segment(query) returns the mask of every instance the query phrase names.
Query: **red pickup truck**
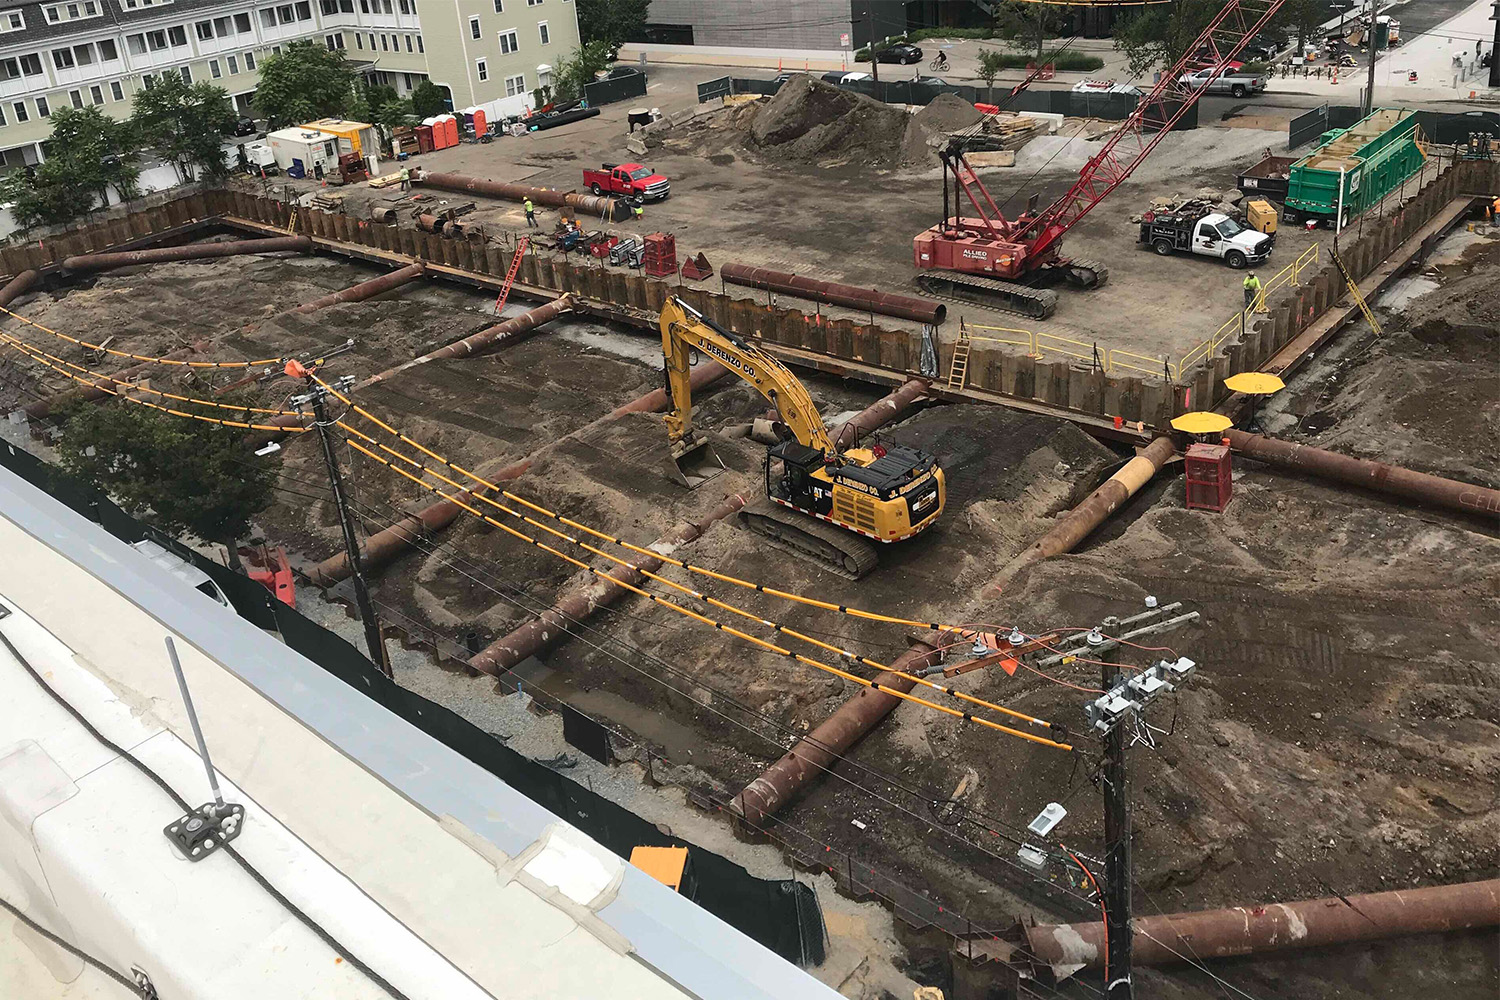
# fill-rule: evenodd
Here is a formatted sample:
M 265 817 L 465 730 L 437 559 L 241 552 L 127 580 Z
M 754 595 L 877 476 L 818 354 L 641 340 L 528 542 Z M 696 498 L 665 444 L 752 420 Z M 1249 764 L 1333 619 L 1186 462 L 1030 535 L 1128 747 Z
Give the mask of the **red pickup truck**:
M 605 163 L 600 170 L 584 169 L 583 174 L 584 183 L 594 195 L 601 195 L 607 192 L 641 198 L 646 201 L 662 200 L 670 195 L 670 185 L 667 177 L 653 172 L 650 168 L 636 163 L 614 164 Z

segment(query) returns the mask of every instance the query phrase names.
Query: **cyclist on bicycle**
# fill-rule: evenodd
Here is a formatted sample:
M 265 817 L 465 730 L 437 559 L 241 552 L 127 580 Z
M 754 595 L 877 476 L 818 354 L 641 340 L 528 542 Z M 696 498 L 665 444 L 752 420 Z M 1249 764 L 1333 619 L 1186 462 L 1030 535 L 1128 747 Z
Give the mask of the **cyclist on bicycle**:
M 945 52 L 939 51 L 938 55 L 931 61 L 931 68 L 935 70 L 945 70 L 949 68 L 948 60 Z

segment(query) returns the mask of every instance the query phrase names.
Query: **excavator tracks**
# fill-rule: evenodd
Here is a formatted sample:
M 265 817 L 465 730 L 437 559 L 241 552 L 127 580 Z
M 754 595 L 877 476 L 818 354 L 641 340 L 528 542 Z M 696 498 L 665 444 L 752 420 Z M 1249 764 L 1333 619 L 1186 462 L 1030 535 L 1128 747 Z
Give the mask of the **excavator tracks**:
M 742 509 L 738 515 L 741 525 L 765 539 L 773 546 L 816 563 L 827 571 L 851 580 L 858 580 L 878 566 L 878 553 L 874 544 L 849 531 L 831 524 L 826 524 L 808 515 L 782 507 L 766 499 L 761 499 Z
M 1107 283 L 1109 273 L 1107 265 L 1102 262 L 1077 258 L 1072 258 L 1066 266 L 1069 281 L 1082 288 L 1098 288 Z
M 1058 297 L 1056 292 L 1049 289 L 1037 288 L 1017 283 L 949 270 L 934 270 L 920 273 L 917 277 L 918 285 L 929 294 L 963 303 L 968 303 L 1039 319 L 1049 318 L 1055 310 Z

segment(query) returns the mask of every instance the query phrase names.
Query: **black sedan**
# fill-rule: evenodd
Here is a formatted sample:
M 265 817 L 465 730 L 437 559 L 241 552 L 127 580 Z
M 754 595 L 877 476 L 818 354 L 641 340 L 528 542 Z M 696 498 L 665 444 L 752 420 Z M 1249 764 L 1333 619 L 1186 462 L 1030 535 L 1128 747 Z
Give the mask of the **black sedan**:
M 898 43 L 879 50 L 876 54 L 877 61 L 883 63 L 909 64 L 919 62 L 923 56 L 922 48 L 909 43 Z

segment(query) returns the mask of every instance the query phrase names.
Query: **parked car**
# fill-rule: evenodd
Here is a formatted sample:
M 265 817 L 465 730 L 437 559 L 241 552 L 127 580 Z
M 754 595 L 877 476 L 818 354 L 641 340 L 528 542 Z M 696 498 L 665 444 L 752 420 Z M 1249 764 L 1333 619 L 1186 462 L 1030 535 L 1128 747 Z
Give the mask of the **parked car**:
M 257 134 L 257 127 L 254 119 L 247 116 L 241 116 L 237 120 L 231 133 L 235 136 L 247 136 Z
M 1263 75 L 1242 73 L 1238 68 L 1229 68 L 1209 85 L 1206 92 L 1218 94 L 1226 93 L 1238 98 L 1263 92 L 1266 88 L 1266 80 Z M 1208 67 L 1180 77 L 1178 83 L 1189 89 L 1196 90 L 1212 77 L 1213 69 Z
M 911 82 L 941 86 L 946 86 L 947 82 L 941 77 L 926 75 L 919 75 Z
M 1284 36 L 1273 33 L 1263 33 L 1255 36 L 1242 50 L 1242 54 L 1251 60 L 1270 61 L 1286 47 L 1288 41 Z
M 919 62 L 923 56 L 923 49 L 913 44 L 903 42 L 885 47 L 876 52 L 876 61 L 883 63 L 909 64 Z

